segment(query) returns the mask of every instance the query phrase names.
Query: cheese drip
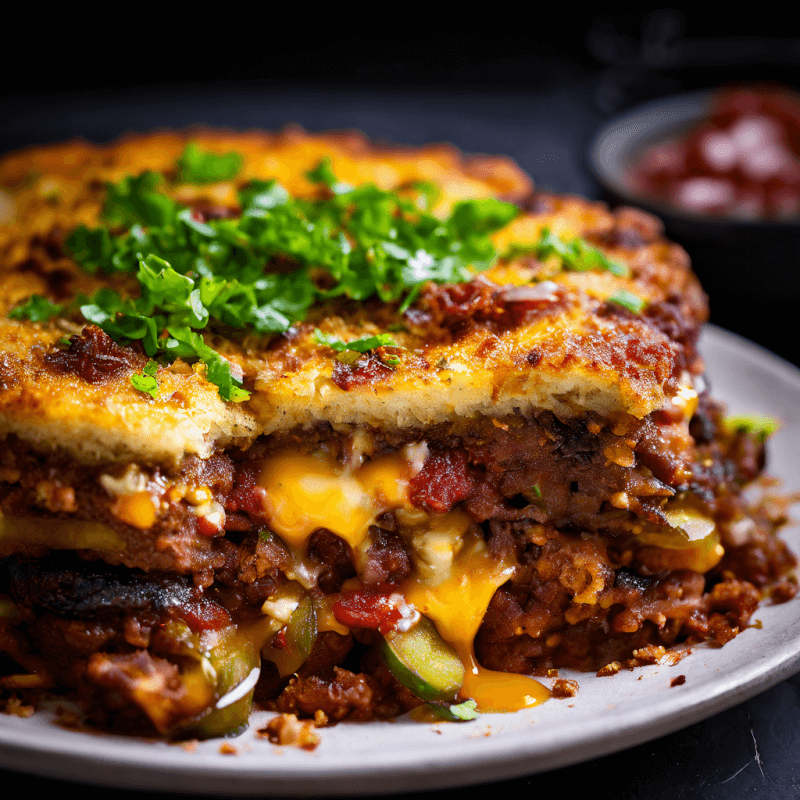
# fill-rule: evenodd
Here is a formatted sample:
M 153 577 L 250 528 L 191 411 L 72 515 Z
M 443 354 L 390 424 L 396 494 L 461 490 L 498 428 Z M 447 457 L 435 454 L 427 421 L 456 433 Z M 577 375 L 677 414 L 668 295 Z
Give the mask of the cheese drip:
M 511 562 L 499 561 L 492 557 L 482 539 L 474 534 L 464 545 L 449 571 L 438 578 L 421 579 L 416 576 L 405 588 L 404 593 L 408 602 L 433 621 L 440 635 L 455 648 L 465 667 L 465 680 L 459 695 L 462 700 L 474 699 L 480 712 L 500 712 L 513 711 L 534 706 L 549 698 L 549 690 L 537 681 L 526 676 L 488 670 L 478 664 L 474 650 L 474 639 L 495 591 L 513 575 L 515 567 Z M 466 516 L 463 512 L 451 512 L 451 516 L 457 513 Z
M 409 504 L 409 480 L 421 469 L 420 445 L 413 445 L 393 454 L 379 457 L 351 471 L 324 454 L 281 453 L 264 461 L 258 483 L 265 491 L 264 507 L 271 529 L 292 548 L 301 551 L 314 531 L 324 528 L 343 538 L 356 552 L 367 542 L 369 527 L 387 510 L 399 510 L 398 518 L 411 540 L 415 574 L 403 588 L 406 601 L 431 619 L 442 637 L 455 648 L 465 667 L 465 681 L 460 694 L 463 699 L 473 698 L 481 711 L 512 711 L 537 705 L 549 697 L 549 690 L 530 677 L 486 670 L 476 662 L 473 641 L 495 591 L 513 575 L 515 564 L 492 558 L 480 534 L 475 532 L 471 518 L 459 509 L 444 515 L 428 515 Z M 328 621 L 327 629 L 338 629 Z
M 356 550 L 366 539 L 369 527 L 381 513 L 408 504 L 408 483 L 414 472 L 415 457 L 408 447 L 396 453 L 377 458 L 350 472 L 325 454 L 281 454 L 265 460 L 258 482 L 265 490 L 264 508 L 272 530 L 294 547 L 302 547 L 316 530 L 324 528 L 339 536 Z

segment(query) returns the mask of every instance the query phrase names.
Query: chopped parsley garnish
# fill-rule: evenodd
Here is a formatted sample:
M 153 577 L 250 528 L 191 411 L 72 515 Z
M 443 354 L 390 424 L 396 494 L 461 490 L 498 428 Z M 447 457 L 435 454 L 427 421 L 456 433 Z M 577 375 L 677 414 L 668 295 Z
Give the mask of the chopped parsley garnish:
M 416 194 L 416 206 L 424 211 L 434 207 L 440 196 L 440 191 L 438 186 L 432 182 L 418 180 L 408 184 L 405 188 L 411 190 Z
M 601 250 L 590 245 L 580 238 L 575 238 L 570 241 L 565 241 L 545 227 L 541 233 L 539 241 L 533 244 L 514 244 L 504 253 L 503 258 L 509 260 L 522 255 L 531 254 L 542 261 L 556 256 L 561 260 L 562 268 L 569 271 L 607 271 L 620 277 L 628 277 L 629 268 L 624 264 L 608 258 Z
M 128 227 L 138 224 L 155 227 L 167 225 L 172 221 L 174 202 L 159 190 L 165 181 L 159 173 L 147 171 L 137 176 L 126 176 L 117 184 L 107 184 L 107 197 L 104 209 L 104 217 L 110 227 Z
M 304 318 L 313 303 L 339 297 L 362 301 L 377 295 L 383 302 L 399 302 L 401 311 L 411 303 L 426 282 L 463 282 L 495 262 L 497 255 L 490 236 L 518 215 L 517 206 L 489 198 L 456 203 L 449 218 L 441 219 L 421 209 L 414 199 L 367 184 L 354 188 L 337 182 L 329 161 L 323 160 L 308 176 L 332 189 L 323 199 L 295 199 L 276 181 L 253 181 L 239 191 L 240 218 L 206 221 L 165 194 L 163 177 L 149 171 L 108 186 L 102 228 L 77 227 L 65 244 L 75 259 L 87 273 L 128 273 L 139 282 L 139 298 L 126 298 L 106 287 L 73 306 L 87 321 L 97 325 L 117 341 L 139 340 L 147 356 L 204 362 L 207 377 L 227 400 L 240 401 L 250 396 L 229 361 L 206 344 L 200 332 L 249 331 L 264 335 L 282 332 Z M 179 178 L 197 182 L 212 175 L 228 175 L 238 158 L 220 165 L 225 157 L 202 153 L 196 145 L 188 145 L 179 164 Z M 63 307 L 33 297 L 10 314 L 38 322 L 62 312 Z M 341 345 L 343 350 L 361 352 L 395 343 L 387 334 Z
M 138 281 L 138 296 L 130 299 L 107 287 L 74 302 L 67 310 L 95 324 L 118 342 L 140 341 L 145 354 L 164 363 L 176 358 L 205 364 L 207 377 L 227 401 L 247 400 L 239 369 L 204 341 L 203 332 L 229 336 L 234 332 L 267 335 L 283 332 L 304 319 L 313 304 L 340 297 L 360 302 L 376 296 L 385 303 L 396 303 L 400 314 L 413 302 L 426 282 L 460 283 L 493 265 L 498 256 L 490 235 L 509 224 L 519 213 L 517 206 L 488 197 L 455 203 L 449 216 L 442 219 L 428 212 L 436 189 L 427 184 L 405 186 L 393 193 L 369 184 L 352 187 L 338 180 L 329 160 L 323 159 L 306 177 L 329 190 L 314 199 L 293 198 L 276 180 L 253 180 L 238 190 L 239 218 L 206 220 L 167 195 L 164 177 L 151 171 L 108 185 L 101 227 L 79 226 L 66 241 L 67 250 L 87 273 L 126 274 Z M 604 269 L 623 276 L 628 269 L 579 239 L 566 242 L 546 230 L 537 245 L 521 247 L 543 259 L 557 254 L 566 270 Z M 210 154 L 190 142 L 177 163 L 178 180 L 199 183 L 232 179 L 242 167 L 240 154 Z M 344 359 L 380 346 L 397 346 L 387 334 L 346 343 L 318 333 L 317 341 L 332 347 Z M 63 307 L 34 296 L 11 312 L 12 317 L 41 321 L 66 311 Z M 155 375 L 135 376 L 137 388 L 152 393 Z M 382 360 L 395 367 L 400 359 L 390 352 Z
M 147 393 L 155 400 L 158 395 L 158 383 L 156 377 L 158 366 L 156 360 L 150 359 L 145 366 L 140 374 L 131 375 L 131 384 L 138 390 Z
M 351 341 L 346 343 L 335 337 L 327 335 L 315 328 L 313 336 L 315 341 L 319 344 L 329 347 L 338 352 L 343 352 L 347 350 L 355 351 L 362 354 L 381 346 L 397 346 L 395 340 L 389 334 L 380 334 Z
M 639 314 L 645 308 L 646 301 L 629 291 L 625 290 L 620 290 L 607 298 L 607 301 L 618 305 L 624 307 L 635 314 Z
M 459 704 L 451 705 L 432 703 L 428 703 L 428 707 L 432 710 L 435 715 L 446 721 L 467 721 L 475 719 L 479 716 L 476 701 L 471 698 Z
M 169 358 L 182 358 L 190 362 L 199 360 L 205 364 L 207 380 L 216 385 L 223 399 L 239 402 L 248 399 L 249 393 L 241 388 L 241 380 L 233 374 L 230 362 L 206 344 L 197 329 L 205 328 L 212 319 L 226 323 L 229 300 L 239 291 L 234 282 L 217 281 L 201 278 L 197 281 L 172 269 L 169 263 L 152 254 L 140 261 L 137 276 L 142 296 L 135 299 L 123 299 L 118 293 L 106 288 L 98 290 L 79 310 L 84 319 L 98 326 L 117 341 L 139 340 L 147 356 L 163 355 Z
M 35 322 L 45 321 L 62 313 L 64 309 L 63 305 L 54 304 L 44 297 L 37 295 L 32 295 L 28 300 L 9 311 L 8 316 L 13 319 L 25 319 Z
M 753 436 L 762 443 L 777 430 L 780 424 L 778 420 L 767 415 L 759 414 L 750 414 L 746 415 L 735 415 L 724 418 L 725 425 L 730 431 L 742 433 L 746 433 Z
M 314 329 L 314 340 L 319 344 L 330 347 L 339 353 L 337 360 L 348 365 L 355 363 L 362 354 L 380 347 L 399 347 L 389 334 L 380 334 L 351 341 L 346 343 L 339 339 L 325 334 L 318 329 Z M 394 353 L 381 355 L 381 362 L 392 368 L 397 367 L 401 362 L 400 358 Z
M 237 176 L 241 170 L 243 161 L 242 157 L 239 153 L 231 152 L 224 154 L 218 154 L 202 150 L 196 142 L 189 142 L 178 160 L 178 181 L 197 184 L 205 184 L 231 180 Z
M 315 168 L 305 173 L 310 182 L 323 185 L 329 188 L 334 194 L 343 194 L 352 191 L 353 187 L 349 184 L 338 181 L 332 167 L 332 163 L 329 157 L 323 157 Z

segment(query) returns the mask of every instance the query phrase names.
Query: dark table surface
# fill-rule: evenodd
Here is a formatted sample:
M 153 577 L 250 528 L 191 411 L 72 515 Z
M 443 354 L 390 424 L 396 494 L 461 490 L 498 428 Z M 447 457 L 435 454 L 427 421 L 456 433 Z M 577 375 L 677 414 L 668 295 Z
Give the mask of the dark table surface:
M 257 84 L 169 86 L 75 93 L 6 95 L 0 137 L 0 151 L 79 135 L 105 142 L 124 132 L 202 123 L 215 126 L 276 128 L 293 121 L 313 130 L 355 128 L 387 141 L 414 144 L 446 140 L 469 152 L 504 153 L 513 156 L 541 188 L 600 197 L 584 164 L 584 148 L 603 115 L 592 97 L 598 86 L 594 77 L 572 63 L 552 61 L 534 89 L 514 88 L 349 88 L 341 86 L 261 86 Z M 795 676 L 738 706 L 669 736 L 602 758 L 537 776 L 435 793 L 443 797 L 528 797 L 591 787 L 593 798 L 696 798 L 719 799 L 800 797 L 800 676 Z M 712 319 L 800 365 L 795 336 L 787 339 L 773 322 L 795 307 L 787 301 L 786 308 L 757 309 L 745 315 L 712 311 Z M 24 785 L 33 793 L 61 792 L 70 787 L 62 782 L 27 777 Z M 108 789 L 80 788 L 83 798 L 108 797 Z M 0 774 L 8 786 L 21 776 L 5 771 Z M 115 790 L 113 795 L 126 800 L 142 794 Z

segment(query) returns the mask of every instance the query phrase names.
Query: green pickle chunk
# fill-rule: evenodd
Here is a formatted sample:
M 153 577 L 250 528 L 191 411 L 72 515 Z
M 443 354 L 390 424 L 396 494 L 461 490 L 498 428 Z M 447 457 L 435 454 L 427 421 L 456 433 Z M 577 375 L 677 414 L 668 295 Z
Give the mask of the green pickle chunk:
M 298 605 L 294 611 L 286 627 L 285 637 L 286 647 L 279 649 L 273 646 L 267 652 L 267 657 L 274 662 L 281 676 L 285 677 L 293 674 L 304 664 L 310 654 L 317 637 L 317 617 L 311 596 L 306 596 Z
M 416 625 L 407 631 L 392 631 L 383 638 L 380 644 L 380 653 L 387 667 L 400 682 L 420 699 L 432 702 L 449 702 L 455 699 L 464 681 L 465 669 L 457 653 L 439 634 L 431 620 L 423 616 Z
M 193 734 L 203 738 L 210 738 L 234 732 L 246 726 L 253 706 L 254 683 L 242 697 L 226 704 L 226 696 L 242 684 L 260 664 L 260 657 L 258 649 L 235 634 L 227 637 L 209 653 L 208 659 L 216 671 L 217 677 L 216 692 L 218 698 L 211 712 L 199 720 L 193 728 Z

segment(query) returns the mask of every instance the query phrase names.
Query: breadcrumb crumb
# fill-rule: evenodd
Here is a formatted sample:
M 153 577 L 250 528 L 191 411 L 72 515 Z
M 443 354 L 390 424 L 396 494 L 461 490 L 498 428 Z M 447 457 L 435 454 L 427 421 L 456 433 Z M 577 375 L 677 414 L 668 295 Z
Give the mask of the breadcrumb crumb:
M 551 690 L 551 696 L 560 699 L 574 697 L 577 695 L 579 688 L 577 681 L 569 679 L 559 679 L 553 682 Z
M 314 750 L 319 744 L 320 740 L 313 730 L 316 721 L 306 720 L 299 720 L 295 714 L 283 713 L 269 721 L 265 728 L 256 731 L 256 735 L 262 738 L 266 738 L 274 744 L 285 746 L 293 746 L 306 750 Z

